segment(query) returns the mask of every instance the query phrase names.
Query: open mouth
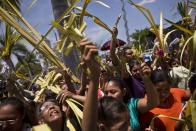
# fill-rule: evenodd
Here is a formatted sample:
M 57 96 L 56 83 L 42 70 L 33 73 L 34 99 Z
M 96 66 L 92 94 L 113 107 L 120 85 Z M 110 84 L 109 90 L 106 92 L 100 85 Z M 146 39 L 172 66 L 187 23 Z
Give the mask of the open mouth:
M 52 116 L 57 116 L 59 113 L 59 111 L 55 110 L 51 110 L 53 111 L 50 111 L 49 115 Z

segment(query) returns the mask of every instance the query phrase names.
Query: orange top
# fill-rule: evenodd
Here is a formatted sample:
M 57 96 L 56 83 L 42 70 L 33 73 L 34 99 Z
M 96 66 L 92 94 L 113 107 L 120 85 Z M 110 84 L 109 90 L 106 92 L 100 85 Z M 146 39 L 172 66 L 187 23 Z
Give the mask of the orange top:
M 143 126 L 141 127 L 144 128 L 148 127 L 151 121 L 154 116 L 154 115 L 158 114 L 162 114 L 168 116 L 179 118 L 179 116 L 182 110 L 183 105 L 182 104 L 182 97 L 185 97 L 186 95 L 186 91 L 182 89 L 176 88 L 172 88 L 171 87 L 170 92 L 172 95 L 168 99 L 168 103 L 171 103 L 168 107 L 164 108 L 155 108 L 151 110 L 147 113 L 143 115 L 142 113 L 141 118 L 142 119 L 140 119 Z M 154 121 L 154 127 L 159 131 L 174 131 L 175 125 L 176 125 L 176 121 L 172 120 L 168 118 L 156 118 Z

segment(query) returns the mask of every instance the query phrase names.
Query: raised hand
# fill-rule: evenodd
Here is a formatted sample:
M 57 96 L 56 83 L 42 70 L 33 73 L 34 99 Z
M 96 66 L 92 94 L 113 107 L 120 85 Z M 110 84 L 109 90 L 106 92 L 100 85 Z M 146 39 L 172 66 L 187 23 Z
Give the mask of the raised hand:
M 89 84 L 89 89 L 87 95 L 87 97 L 85 101 L 83 113 L 82 130 L 89 131 L 96 131 L 97 127 L 97 113 L 98 93 L 98 87 L 100 71 L 100 67 L 96 60 L 95 61 L 95 57 L 98 53 L 98 50 L 95 45 L 91 44 L 93 43 L 87 40 L 88 39 L 83 39 L 80 43 L 81 56 L 82 62 L 84 62 L 87 66 L 89 69 L 91 73 L 91 80 Z
M 80 48 L 82 56 L 82 60 L 87 64 L 93 60 L 95 55 L 99 54 L 98 53 L 98 49 L 97 48 L 92 42 L 85 38 L 86 39 L 83 39 L 80 43 Z
M 64 103 L 67 98 L 72 98 L 73 95 L 75 95 L 71 92 L 67 90 L 62 90 L 59 94 L 56 99 L 60 102 L 58 103 Z
M 146 76 L 150 77 L 151 73 L 151 69 L 145 62 L 141 64 L 141 76 Z
M 100 72 L 100 67 L 96 60 L 95 61 L 95 57 L 98 53 L 98 50 L 96 46 L 90 41 L 88 39 L 84 39 L 80 42 L 81 58 L 82 62 L 84 62 L 90 70 L 91 72 L 91 76 L 99 76 Z
M 116 38 L 118 34 L 118 29 L 115 27 L 113 27 L 112 31 L 113 33 L 112 38 Z

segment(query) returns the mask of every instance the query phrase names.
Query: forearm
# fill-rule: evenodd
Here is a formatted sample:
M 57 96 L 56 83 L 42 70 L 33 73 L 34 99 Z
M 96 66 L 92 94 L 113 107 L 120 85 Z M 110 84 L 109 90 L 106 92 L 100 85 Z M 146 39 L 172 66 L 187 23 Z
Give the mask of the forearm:
M 80 95 L 84 96 L 85 95 L 86 87 L 87 83 L 86 74 L 83 69 L 81 76 L 81 86 L 79 90 L 77 92 L 78 95 Z
M 79 102 L 84 103 L 85 103 L 86 97 L 86 96 L 77 95 L 73 95 L 72 98 L 73 99 Z
M 127 70 L 126 64 L 123 64 L 121 70 L 121 76 L 124 80 L 125 79 L 129 78 L 130 75 L 128 71 Z
M 71 77 L 70 76 L 66 74 L 65 77 L 66 83 L 69 91 L 73 93 L 76 93 L 76 89 L 75 91 L 72 81 L 71 83 Z
M 158 58 L 155 58 L 155 59 L 151 65 L 151 68 L 154 69 L 155 67 L 156 65 L 157 67 Z
M 86 101 L 84 105 L 84 112 L 83 110 L 84 116 L 83 114 L 82 129 L 84 131 L 96 131 L 97 129 L 97 116 L 98 118 L 97 114 L 98 98 L 97 91 L 98 93 L 98 81 L 94 80 L 92 80 L 91 82 L 90 80 L 90 85 L 87 96 Z
M 82 129 L 84 131 L 96 131 L 97 129 L 98 114 L 97 110 L 98 104 L 98 92 L 99 80 L 100 70 L 100 66 L 95 59 L 95 57 L 98 53 L 98 48 L 86 39 L 83 39 L 80 43 L 80 47 L 82 55 L 82 60 L 85 62 L 91 73 L 90 75 L 91 80 L 89 84 L 89 87 L 84 106 L 83 114 Z
M 110 49 L 110 54 L 112 61 L 112 63 L 116 66 L 120 65 L 118 64 L 120 63 L 118 58 L 115 52 L 116 48 L 115 45 L 116 47 L 116 42 L 117 42 L 115 38 L 111 40 Z
M 158 106 L 160 101 L 159 102 L 159 97 L 158 93 L 150 79 L 147 75 L 144 75 L 143 78 L 144 85 L 146 93 L 147 105 L 146 111 L 147 111 L 157 106 Z M 145 110 L 144 111 L 145 113 Z

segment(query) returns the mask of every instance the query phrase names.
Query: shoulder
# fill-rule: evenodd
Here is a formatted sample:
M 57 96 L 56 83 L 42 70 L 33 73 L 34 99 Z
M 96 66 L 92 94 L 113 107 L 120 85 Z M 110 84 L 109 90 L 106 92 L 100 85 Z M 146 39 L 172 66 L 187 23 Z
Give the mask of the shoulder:
M 131 98 L 128 102 L 127 106 L 130 108 L 137 108 L 137 106 L 139 99 L 137 98 Z
M 171 88 L 170 90 L 171 94 L 176 95 L 183 97 L 186 96 L 186 90 L 177 88 Z
M 177 93 L 186 92 L 186 90 L 176 87 L 172 87 L 171 89 L 170 87 L 170 92 L 173 93 Z

